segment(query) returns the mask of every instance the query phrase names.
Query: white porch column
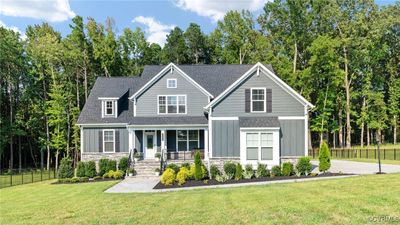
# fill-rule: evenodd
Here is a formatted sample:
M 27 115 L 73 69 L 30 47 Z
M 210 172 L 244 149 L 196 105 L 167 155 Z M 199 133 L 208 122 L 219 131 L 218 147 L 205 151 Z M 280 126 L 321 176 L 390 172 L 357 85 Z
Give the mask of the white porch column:
M 205 156 L 205 160 L 208 160 L 209 158 L 209 149 L 208 134 L 208 128 L 204 129 L 204 148 Z
M 166 130 L 162 129 L 161 132 L 161 151 L 165 149 L 166 149 Z

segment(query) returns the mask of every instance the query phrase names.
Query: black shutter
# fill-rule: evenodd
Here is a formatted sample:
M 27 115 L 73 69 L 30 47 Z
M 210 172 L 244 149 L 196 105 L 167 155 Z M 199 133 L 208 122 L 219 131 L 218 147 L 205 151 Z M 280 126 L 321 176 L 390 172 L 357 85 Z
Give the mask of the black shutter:
M 103 152 L 103 133 L 101 129 L 99 132 L 98 130 L 98 134 L 99 138 L 98 137 L 99 145 L 99 152 Z
M 267 108 L 266 106 L 267 110 L 267 113 L 271 113 L 272 111 L 272 91 L 271 89 L 267 89 L 266 92 L 266 96 Z
M 119 130 L 116 130 L 115 133 L 115 152 L 120 152 L 120 134 Z
M 245 111 L 246 113 L 250 112 L 250 107 L 251 103 L 250 100 L 251 102 L 250 97 L 250 89 L 245 89 Z

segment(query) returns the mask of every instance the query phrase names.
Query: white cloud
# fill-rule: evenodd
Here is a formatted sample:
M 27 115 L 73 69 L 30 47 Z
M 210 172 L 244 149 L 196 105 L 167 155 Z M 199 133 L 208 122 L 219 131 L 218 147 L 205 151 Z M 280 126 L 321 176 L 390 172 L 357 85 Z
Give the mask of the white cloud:
M 175 0 L 175 5 L 180 8 L 184 10 L 194 12 L 201 16 L 208 17 L 212 19 L 215 22 L 222 19 L 227 12 L 231 10 L 237 10 L 239 11 L 244 10 L 248 10 L 252 12 L 262 9 L 265 4 L 269 0 Z
M 137 16 L 139 17 L 135 17 L 132 21 L 134 23 L 139 23 L 144 25 L 145 27 L 145 32 L 147 35 L 147 41 L 152 43 L 156 43 L 162 46 L 165 44 L 166 40 L 166 35 L 176 26 L 174 25 L 169 25 L 163 24 L 155 19 L 155 18 L 151 17 Z
M 13 30 L 13 31 L 18 33 L 20 34 L 20 38 L 23 40 L 27 38 L 26 37 L 25 33 L 22 32 L 18 27 L 14 26 L 7 26 L 4 22 L 0 20 L 0 27 L 3 27 L 7 29 Z
M 7 16 L 21 17 L 25 17 L 30 18 L 39 19 L 51 22 L 60 22 L 68 20 L 76 15 L 70 8 L 69 1 L 67 0 L 0 0 L 0 14 Z

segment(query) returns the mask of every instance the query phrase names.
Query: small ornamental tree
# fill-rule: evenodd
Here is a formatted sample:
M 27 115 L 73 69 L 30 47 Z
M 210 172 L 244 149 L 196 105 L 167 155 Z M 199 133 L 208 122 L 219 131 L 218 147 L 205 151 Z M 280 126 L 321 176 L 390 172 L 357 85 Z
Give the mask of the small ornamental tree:
M 235 176 L 235 180 L 241 180 L 243 177 L 243 171 L 242 167 L 240 163 L 239 162 L 236 166 Z
M 327 144 L 324 140 L 321 145 L 319 156 L 319 171 L 324 172 L 328 171 L 331 166 L 330 159 L 330 152 Z
M 195 172 L 194 176 L 195 180 L 201 180 L 203 178 L 202 173 L 202 163 L 200 153 L 198 150 L 195 154 L 194 165 L 195 163 Z
M 74 174 L 72 166 L 72 160 L 70 158 L 64 157 L 61 161 L 60 166 L 58 172 L 58 178 L 60 179 L 67 178 L 71 178 L 75 175 Z

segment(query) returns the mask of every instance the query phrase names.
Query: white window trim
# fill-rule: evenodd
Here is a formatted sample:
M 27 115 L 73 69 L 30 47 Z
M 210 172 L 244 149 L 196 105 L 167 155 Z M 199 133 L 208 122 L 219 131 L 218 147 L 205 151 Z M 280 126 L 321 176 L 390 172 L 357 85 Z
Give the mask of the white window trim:
M 279 129 L 266 129 L 255 128 L 251 129 L 241 129 L 240 134 L 240 161 L 242 165 L 250 164 L 253 165 L 253 168 L 256 168 L 258 163 L 266 164 L 269 168 L 270 168 L 275 165 L 279 165 L 280 160 L 279 149 L 280 144 Z M 273 142 L 272 146 L 273 150 L 273 155 L 272 160 L 261 160 L 261 156 L 260 145 L 258 152 L 259 156 L 259 160 L 247 160 L 246 143 L 246 134 L 249 133 L 259 133 L 260 136 L 262 132 L 263 133 L 272 133 L 273 137 Z M 259 137 L 259 143 L 261 140 L 259 135 Z
M 183 115 L 187 114 L 188 109 L 187 106 L 187 95 L 161 95 L 157 95 L 157 114 L 162 115 L 169 115 L 167 114 L 176 115 Z M 177 113 L 169 113 L 168 110 L 168 97 L 171 97 L 169 96 L 173 96 L 177 97 Z M 166 104 L 165 103 L 166 108 L 166 112 L 164 113 L 160 113 L 159 102 L 159 97 L 161 97 L 164 96 Z M 185 97 L 185 113 L 179 113 L 179 97 L 181 96 Z
M 177 88 L 177 79 L 175 78 L 171 79 L 167 79 L 167 88 Z M 170 86 L 169 83 L 170 85 L 169 81 L 175 81 L 175 86 Z
M 115 153 L 116 148 L 115 137 L 115 129 L 104 129 L 102 133 L 103 135 L 103 153 Z M 105 151 L 105 137 L 104 133 L 109 131 L 112 131 L 113 133 L 113 152 L 111 152 Z M 107 142 L 109 142 L 108 140 Z
M 117 101 L 113 100 L 102 100 L 101 106 L 102 110 L 102 115 L 103 119 L 105 117 L 113 117 L 117 118 L 118 114 L 117 111 L 118 113 L 118 106 Z M 110 114 L 107 113 L 107 102 L 112 102 L 112 113 Z
M 250 88 L 250 112 L 253 113 L 265 113 L 266 111 L 266 88 L 264 87 L 252 87 L 254 88 Z M 264 92 L 264 110 L 262 111 L 253 111 L 253 101 L 262 101 L 260 100 L 253 100 L 253 90 L 263 90 Z
M 196 141 L 194 140 L 189 140 L 189 131 L 194 129 L 178 129 L 180 130 L 176 130 L 176 152 L 179 152 L 178 147 L 179 140 L 178 139 L 178 131 L 186 131 L 187 138 L 186 139 L 186 151 L 180 151 L 183 152 L 190 152 L 189 147 L 189 141 Z M 200 148 L 200 133 L 198 129 L 197 132 L 197 144 L 198 142 L 197 148 Z M 182 141 L 183 143 L 183 140 Z

